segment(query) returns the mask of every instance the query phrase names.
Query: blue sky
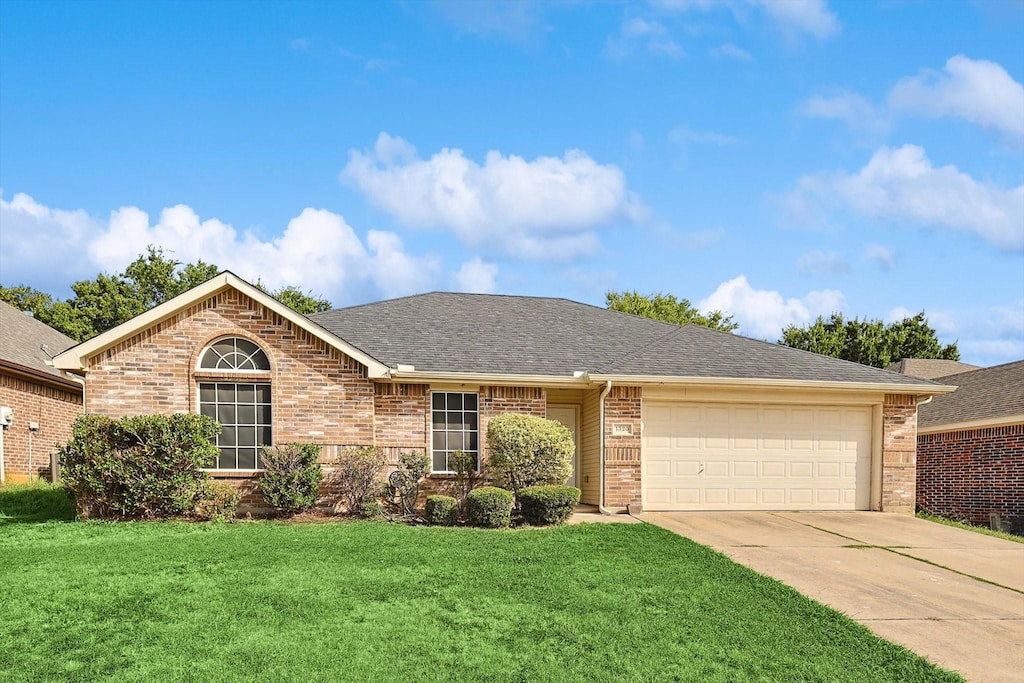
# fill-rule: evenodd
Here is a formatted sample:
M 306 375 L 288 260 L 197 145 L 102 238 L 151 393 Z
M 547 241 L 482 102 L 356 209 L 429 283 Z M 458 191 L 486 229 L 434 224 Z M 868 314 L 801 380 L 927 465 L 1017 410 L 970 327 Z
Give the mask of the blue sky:
M 568 297 L 602 306 L 607 289 L 671 293 L 733 314 L 746 335 L 775 340 L 784 324 L 803 324 L 834 311 L 889 320 L 924 309 L 943 342 L 958 341 L 964 361 L 988 365 L 1024 358 L 1024 2 L 856 2 L 736 0 L 656 0 L 649 2 L 98 3 L 0 0 L 0 283 L 30 285 L 64 298 L 72 281 L 119 270 L 152 243 L 185 262 L 202 258 L 274 287 L 291 283 L 341 306 L 436 289 Z

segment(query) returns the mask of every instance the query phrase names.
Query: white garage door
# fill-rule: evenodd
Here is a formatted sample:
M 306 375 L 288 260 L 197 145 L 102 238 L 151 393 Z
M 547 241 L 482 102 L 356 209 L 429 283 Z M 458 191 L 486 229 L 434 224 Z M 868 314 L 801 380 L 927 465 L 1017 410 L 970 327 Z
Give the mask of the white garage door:
M 645 402 L 642 462 L 643 506 L 648 510 L 862 510 L 870 507 L 871 408 L 864 407 L 796 406 L 749 404 L 706 404 L 671 402 Z

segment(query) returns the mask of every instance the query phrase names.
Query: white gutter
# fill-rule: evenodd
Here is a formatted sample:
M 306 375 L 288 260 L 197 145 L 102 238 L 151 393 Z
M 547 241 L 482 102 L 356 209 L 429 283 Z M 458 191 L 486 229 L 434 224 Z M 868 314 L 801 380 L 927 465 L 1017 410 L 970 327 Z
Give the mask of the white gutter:
M 602 514 L 611 515 L 615 513 L 604 506 L 605 496 L 605 400 L 612 388 L 612 380 L 607 380 L 604 388 L 603 388 L 599 397 L 599 426 L 600 430 L 599 449 L 599 484 L 600 488 L 599 493 L 599 502 L 598 506 L 599 510 Z
M 433 382 L 459 384 L 471 383 L 475 384 L 520 386 L 524 385 L 566 387 L 579 387 L 591 384 L 590 378 L 586 373 L 578 372 L 571 376 L 524 374 L 461 372 L 406 370 L 399 368 L 388 371 L 387 378 L 396 381 L 415 383 L 428 383 Z
M 819 381 L 759 378 L 754 379 L 715 377 L 643 375 L 589 374 L 589 378 L 596 382 L 610 381 L 621 384 L 639 385 L 658 384 L 666 385 L 723 386 L 734 386 L 740 388 L 756 387 L 837 390 L 850 390 L 925 395 L 937 395 L 955 392 L 956 386 L 930 384 L 926 385 L 886 383 Z
M 0 426 L 0 484 L 6 482 L 4 453 L 4 433 L 8 427 L 5 426 Z

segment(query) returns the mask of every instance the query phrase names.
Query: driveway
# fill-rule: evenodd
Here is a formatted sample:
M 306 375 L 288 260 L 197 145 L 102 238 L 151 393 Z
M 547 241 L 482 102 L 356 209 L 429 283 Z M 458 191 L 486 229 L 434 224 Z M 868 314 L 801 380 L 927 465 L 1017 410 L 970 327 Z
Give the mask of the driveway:
M 972 682 L 1024 681 L 1024 545 L 901 515 L 865 512 L 849 513 L 726 513 L 682 512 L 678 513 L 643 513 L 640 518 L 704 544 L 763 574 L 771 576 L 862 623 L 879 636 L 909 648 L 941 666 L 959 672 Z

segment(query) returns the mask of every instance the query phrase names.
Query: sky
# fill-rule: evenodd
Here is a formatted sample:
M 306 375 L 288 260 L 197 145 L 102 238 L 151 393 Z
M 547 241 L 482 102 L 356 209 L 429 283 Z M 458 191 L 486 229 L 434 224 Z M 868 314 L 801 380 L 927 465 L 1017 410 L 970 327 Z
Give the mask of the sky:
M 606 291 L 666 292 L 733 315 L 741 334 L 775 341 L 786 325 L 804 325 L 832 313 L 892 321 L 923 310 L 943 343 L 957 342 L 963 361 L 990 366 L 1024 357 L 1024 1 L 652 0 L 648 2 L 72 2 L 0 0 L 0 284 L 25 284 L 65 299 L 74 281 L 120 271 L 152 244 L 183 263 L 202 259 L 274 288 L 290 284 L 344 306 L 435 290 L 564 297 L 603 306 Z

